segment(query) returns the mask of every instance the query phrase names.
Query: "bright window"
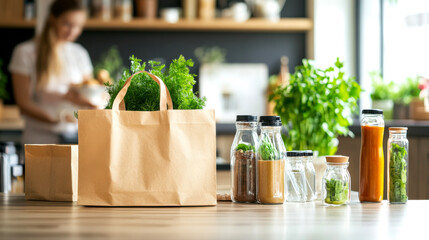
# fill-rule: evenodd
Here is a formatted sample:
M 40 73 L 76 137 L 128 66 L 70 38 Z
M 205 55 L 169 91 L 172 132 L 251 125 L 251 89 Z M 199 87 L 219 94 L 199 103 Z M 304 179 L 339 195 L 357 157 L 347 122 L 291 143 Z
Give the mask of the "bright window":
M 383 23 L 384 32 L 383 39 L 383 74 L 385 79 L 397 82 L 403 82 L 407 77 L 416 76 L 422 76 L 429 77 L 429 0 L 384 0 Z

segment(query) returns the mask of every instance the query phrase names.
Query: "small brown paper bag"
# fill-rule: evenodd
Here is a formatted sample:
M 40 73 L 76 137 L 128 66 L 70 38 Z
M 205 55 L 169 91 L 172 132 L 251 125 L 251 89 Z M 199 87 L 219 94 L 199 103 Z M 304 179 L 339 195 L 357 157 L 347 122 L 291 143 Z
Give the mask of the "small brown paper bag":
M 216 205 L 216 135 L 214 110 L 172 110 L 172 102 L 168 90 L 160 78 L 148 73 L 150 77 L 160 85 L 160 111 L 125 111 L 124 98 L 133 76 L 142 72 L 138 72 L 128 79 L 114 101 L 112 110 L 80 110 L 78 114 L 79 138 L 79 193 L 78 205 L 115 206 L 189 206 Z
M 25 145 L 25 196 L 27 200 L 67 201 L 77 201 L 78 175 L 78 145 Z

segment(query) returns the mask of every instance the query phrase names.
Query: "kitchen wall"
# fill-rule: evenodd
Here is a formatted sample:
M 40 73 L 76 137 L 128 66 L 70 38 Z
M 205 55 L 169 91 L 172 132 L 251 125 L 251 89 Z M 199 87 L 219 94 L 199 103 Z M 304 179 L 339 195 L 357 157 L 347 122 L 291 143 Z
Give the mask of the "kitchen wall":
M 128 64 L 128 57 L 133 54 L 145 60 L 157 58 L 168 62 L 182 54 L 186 57 L 195 59 L 194 50 L 200 46 L 218 46 L 227 50 L 227 61 L 233 63 L 266 63 L 269 67 L 270 74 L 277 74 L 280 64 L 280 58 L 283 54 L 289 57 L 289 67 L 292 71 L 306 55 L 306 38 L 305 33 L 272 33 L 250 32 L 234 32 L 168 31 L 114 31 L 93 30 L 85 31 L 78 41 L 87 49 L 93 61 L 99 59 L 100 55 L 113 45 L 118 46 L 124 62 Z M 1 36 L 7 36 L 2 38 L 2 44 L 0 56 L 4 63 L 2 67 L 3 71 L 7 71 L 7 67 L 13 49 L 18 43 L 33 37 L 34 29 L 20 29 L 0 28 Z M 281 17 L 306 17 L 306 12 L 305 0 L 287 0 Z M 180 0 L 162 0 L 159 7 L 180 6 Z M 219 0 L 217 5 L 227 5 L 228 1 Z M 194 73 L 198 74 L 198 62 L 193 69 Z M 14 103 L 12 99 L 6 103 Z M 11 90 L 10 81 L 8 89 Z

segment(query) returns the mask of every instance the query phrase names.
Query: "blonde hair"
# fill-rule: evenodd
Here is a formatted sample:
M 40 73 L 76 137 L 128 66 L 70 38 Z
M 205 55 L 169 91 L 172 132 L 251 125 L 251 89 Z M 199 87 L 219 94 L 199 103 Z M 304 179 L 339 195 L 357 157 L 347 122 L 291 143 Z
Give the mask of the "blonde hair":
M 41 34 L 37 39 L 37 52 L 36 67 L 37 87 L 39 88 L 48 84 L 51 76 L 59 75 L 61 73 L 63 65 L 59 54 L 57 46 L 58 38 L 55 32 L 53 23 L 52 18 L 57 18 L 69 11 L 84 10 L 83 6 L 81 5 L 81 1 L 75 0 L 55 0 L 51 5 L 48 18 L 44 26 L 44 28 Z

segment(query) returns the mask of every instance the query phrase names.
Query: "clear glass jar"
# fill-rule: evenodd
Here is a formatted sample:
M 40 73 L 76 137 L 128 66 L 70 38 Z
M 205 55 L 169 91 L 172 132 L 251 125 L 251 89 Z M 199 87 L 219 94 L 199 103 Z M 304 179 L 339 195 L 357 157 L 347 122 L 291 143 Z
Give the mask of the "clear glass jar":
M 256 153 L 258 137 L 257 132 L 258 123 L 257 120 L 257 116 L 247 115 L 238 115 L 236 119 L 236 129 L 237 129 L 235 137 L 231 147 L 231 153 L 230 157 L 231 161 L 231 198 L 233 202 L 246 202 L 251 203 L 256 202 Z
M 360 163 L 359 200 L 362 202 L 380 202 L 383 200 L 384 182 L 384 161 L 383 144 L 384 128 L 383 111 L 375 109 L 366 109 L 362 111 L 363 115 L 361 122 L 361 132 L 362 132 Z
M 313 163 L 313 152 L 310 150 L 306 150 L 308 151 L 304 151 L 304 162 L 305 170 L 306 186 L 307 192 L 306 197 L 306 201 L 309 202 L 315 200 L 317 195 L 315 187 L 316 187 L 316 174 L 315 169 Z
M 281 136 L 281 128 L 282 124 L 280 118 L 277 116 L 260 116 L 261 134 L 258 143 L 257 180 L 257 198 L 259 203 L 268 204 L 280 204 L 284 202 L 284 191 L 285 163 L 286 149 Z
M 326 156 L 327 168 L 324 176 L 322 182 L 322 201 L 324 205 L 342 205 L 346 204 L 350 202 L 351 186 L 351 178 L 349 173 L 347 169 L 349 164 L 348 161 L 349 157 L 343 156 Z
M 286 172 L 286 201 L 291 202 L 305 202 L 307 198 L 307 189 L 305 169 L 304 159 L 306 158 L 304 151 L 287 151 Z
M 131 0 L 116 0 L 115 3 L 115 17 L 122 20 L 123 21 L 129 21 L 132 19 L 133 11 L 133 1 Z
M 409 143 L 406 136 L 408 128 L 403 127 L 390 127 L 389 130 L 389 137 L 387 146 L 388 148 L 388 171 L 387 169 L 388 179 L 387 177 L 388 182 L 387 187 L 388 185 L 388 199 L 390 203 L 406 203 L 408 199 L 407 183 L 408 177 L 408 155 Z

